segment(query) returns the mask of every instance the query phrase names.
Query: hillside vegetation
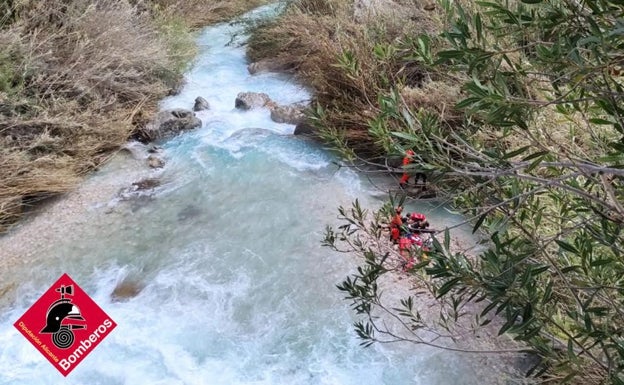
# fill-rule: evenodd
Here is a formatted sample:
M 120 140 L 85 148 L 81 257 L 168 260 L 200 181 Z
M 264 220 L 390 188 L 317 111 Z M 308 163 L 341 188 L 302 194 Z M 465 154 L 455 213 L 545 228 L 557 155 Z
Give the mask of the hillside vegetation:
M 624 264 L 622 228 L 624 224 L 624 77 L 624 37 L 622 25 L 624 8 L 619 1 L 598 0 L 420 1 L 374 1 L 302 0 L 293 2 L 282 18 L 262 27 L 251 40 L 250 56 L 255 60 L 271 57 L 313 86 L 316 92 L 309 118 L 327 143 L 355 165 L 376 163 L 378 157 L 401 156 L 409 149 L 416 151 L 416 159 L 405 171 L 424 174 L 443 200 L 465 213 L 487 250 L 474 257 L 450 250 L 449 233 L 439 236 L 429 260 L 417 265 L 410 274 L 424 278 L 427 286 L 446 308 L 441 317 L 447 326 L 467 314 L 462 310 L 479 306 L 484 310 L 473 315 L 475 325 L 487 325 L 496 316 L 504 318 L 500 331 L 526 343 L 541 360 L 530 373 L 546 383 L 624 383 Z M 380 225 L 391 215 L 391 205 L 374 214 L 356 204 L 351 208 L 340 208 L 341 227 L 328 229 L 325 245 L 342 250 L 351 250 L 363 256 L 364 265 L 339 286 L 362 318 L 355 329 L 364 342 L 399 340 L 426 343 L 417 332 L 441 320 L 424 320 L 417 310 L 418 299 L 408 298 L 398 304 L 387 304 L 377 290 L 378 279 L 395 268 L 380 244 L 386 241 Z M 395 329 L 378 322 L 376 315 L 386 310 L 403 326 Z
M 184 0 L 180 1 L 161 0 L 131 1 L 106 0 L 24 1 L 0 0 L 0 125 L 0 233 L 16 221 L 25 209 L 41 199 L 70 190 L 85 174 L 99 165 L 124 143 L 135 129 L 149 120 L 156 107 L 157 101 L 178 87 L 183 73 L 195 55 L 192 28 L 224 20 L 260 4 L 263 0 L 213 1 Z

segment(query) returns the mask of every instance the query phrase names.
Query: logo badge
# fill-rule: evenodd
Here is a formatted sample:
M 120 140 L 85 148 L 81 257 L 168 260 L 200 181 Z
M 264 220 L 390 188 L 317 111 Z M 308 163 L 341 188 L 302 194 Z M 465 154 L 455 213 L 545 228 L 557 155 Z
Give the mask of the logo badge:
M 13 324 L 65 377 L 118 325 L 65 273 Z

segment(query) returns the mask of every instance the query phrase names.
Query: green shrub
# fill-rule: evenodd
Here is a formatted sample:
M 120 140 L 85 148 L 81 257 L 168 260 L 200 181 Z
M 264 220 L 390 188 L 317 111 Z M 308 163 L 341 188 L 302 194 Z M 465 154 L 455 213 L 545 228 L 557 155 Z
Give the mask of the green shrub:
M 406 103 L 398 89 L 379 99 L 380 112 L 368 127 L 398 152 L 417 148 L 417 162 L 407 168 L 407 172 L 424 172 L 470 218 L 477 233 L 486 238 L 487 250 L 472 257 L 451 250 L 448 233 L 436 242 L 430 261 L 417 266 L 414 275 L 427 277 L 427 285 L 446 309 L 442 319 L 454 323 L 462 309 L 480 309 L 474 314 L 477 325 L 485 325 L 502 316 L 500 331 L 524 342 L 544 360 L 531 373 L 551 382 L 600 383 L 624 384 L 624 281 L 623 239 L 624 213 L 624 95 L 621 72 L 624 36 L 621 32 L 622 8 L 620 2 L 601 0 L 579 2 L 571 0 L 551 1 L 527 0 L 480 2 L 465 8 L 458 2 L 440 1 L 448 21 L 440 35 L 423 35 L 397 45 L 398 53 L 410 48 L 410 55 L 432 79 L 454 79 L 462 85 L 454 108 L 461 113 L 461 119 L 446 119 L 443 112 L 434 108 L 423 109 Z M 340 209 L 346 224 L 338 231 L 329 228 L 326 243 L 333 247 L 346 244 L 365 258 L 366 265 L 341 285 L 357 312 L 364 315 L 366 320 L 356 324 L 356 332 L 367 341 L 388 340 L 394 335 L 374 318 L 379 310 L 392 307 L 380 300 L 374 286 L 392 267 L 388 254 L 380 253 L 379 218 L 371 223 L 355 208 L 351 210 Z M 409 341 L 424 321 L 410 309 L 416 300 L 410 297 L 390 312 L 405 322 L 401 337 Z

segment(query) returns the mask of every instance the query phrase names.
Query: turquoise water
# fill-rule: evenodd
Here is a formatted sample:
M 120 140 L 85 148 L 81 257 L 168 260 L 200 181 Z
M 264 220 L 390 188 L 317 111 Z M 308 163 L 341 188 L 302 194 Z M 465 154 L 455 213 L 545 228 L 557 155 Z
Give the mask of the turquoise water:
M 140 203 L 118 202 L 122 209 L 106 214 L 106 206 L 94 209 L 89 225 L 55 237 L 43 253 L 35 257 L 33 267 L 7 273 L 19 277 L 16 300 L 0 315 L 0 384 L 282 384 L 478 384 L 476 368 L 458 356 L 421 347 L 394 345 L 361 348 L 352 328 L 352 315 L 335 286 L 354 268 L 355 259 L 319 247 L 325 224 L 336 223 L 336 207 L 360 198 L 366 206 L 377 207 L 382 203 L 371 195 L 370 186 L 356 173 L 332 164 L 333 157 L 318 145 L 290 135 L 295 127 L 270 121 L 268 110 L 236 111 L 233 106 L 238 91 L 262 91 L 284 104 L 309 100 L 307 90 L 284 75 L 266 74 L 251 76 L 247 72 L 242 38 L 232 39 L 243 28 L 238 24 L 223 24 L 204 30 L 198 38 L 201 53 L 181 94 L 162 101 L 162 108 L 191 107 L 196 96 L 203 96 L 211 103 L 211 110 L 198 113 L 205 125 L 162 144 L 168 162 L 153 199 Z M 71 275 L 118 324 L 118 328 L 65 380 L 11 325 L 63 271 Z M 129 278 L 145 287 L 137 296 L 118 303 L 109 297 L 117 282 Z M 118 171 L 111 164 L 101 174 Z

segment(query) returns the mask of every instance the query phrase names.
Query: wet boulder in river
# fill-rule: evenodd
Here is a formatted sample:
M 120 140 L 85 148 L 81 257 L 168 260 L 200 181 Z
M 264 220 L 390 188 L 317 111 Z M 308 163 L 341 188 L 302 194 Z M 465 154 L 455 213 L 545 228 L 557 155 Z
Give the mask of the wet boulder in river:
M 288 106 L 277 106 L 271 109 L 271 118 L 274 122 L 281 123 L 285 123 L 292 124 L 296 125 L 300 123 L 304 120 L 305 116 L 303 112 L 304 107 L 297 105 L 290 105 Z
M 249 110 L 255 108 L 260 108 L 264 107 L 273 108 L 277 106 L 270 98 L 266 93 L 250 92 L 242 92 L 237 95 L 235 102 L 235 108 L 243 110 Z
M 200 96 L 198 96 L 195 100 L 195 105 L 194 103 L 193 111 L 197 112 L 198 111 L 206 110 L 210 109 L 210 105 L 208 101 L 204 98 Z
M 147 142 L 157 140 L 166 139 L 176 135 L 181 132 L 201 127 L 202 121 L 196 117 L 194 112 L 186 109 L 170 109 L 158 113 L 153 121 L 138 131 L 137 135 L 138 139 Z
M 280 72 L 288 70 L 288 66 L 278 61 L 270 59 L 264 59 L 251 63 L 247 66 L 248 72 L 253 75 L 254 74 L 264 72 Z

